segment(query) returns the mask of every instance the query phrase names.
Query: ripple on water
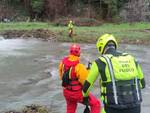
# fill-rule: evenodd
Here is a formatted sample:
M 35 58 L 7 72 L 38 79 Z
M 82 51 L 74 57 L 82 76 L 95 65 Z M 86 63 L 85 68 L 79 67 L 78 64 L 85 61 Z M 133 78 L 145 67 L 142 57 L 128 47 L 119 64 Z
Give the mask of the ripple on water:
M 65 100 L 62 94 L 61 82 L 59 81 L 58 68 L 59 60 L 64 56 L 68 55 L 68 48 L 70 43 L 53 43 L 41 41 L 27 40 L 2 40 L 0 43 L 0 86 L 0 110 L 8 108 L 15 108 L 34 103 L 39 103 L 44 105 L 51 106 L 53 113 L 65 113 L 65 106 L 66 108 Z M 123 45 L 118 49 L 134 54 L 143 66 L 143 70 L 147 79 L 146 80 L 147 84 L 147 88 L 143 90 L 143 107 L 141 108 L 148 109 L 144 107 L 150 105 L 150 94 L 150 89 L 149 72 L 150 74 L 149 66 L 150 62 L 149 57 L 150 52 L 149 47 L 145 46 L 127 45 Z M 81 58 L 81 62 L 87 63 L 88 60 L 93 60 L 98 56 L 97 51 L 94 44 L 81 44 L 81 51 L 82 49 Z M 77 113 L 81 113 L 83 106 L 79 105 L 79 109 Z M 50 72 L 53 76 L 51 78 L 46 72 Z M 94 93 L 99 91 L 93 90 Z M 22 57 L 16 57 L 20 55 Z M 141 113 L 146 113 L 145 111 Z

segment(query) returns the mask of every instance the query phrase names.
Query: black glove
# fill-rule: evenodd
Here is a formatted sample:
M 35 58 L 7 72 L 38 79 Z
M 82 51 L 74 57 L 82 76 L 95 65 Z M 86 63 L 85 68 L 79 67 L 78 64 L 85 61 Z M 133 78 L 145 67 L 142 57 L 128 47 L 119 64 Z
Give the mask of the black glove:
M 92 64 L 89 60 L 87 69 L 89 70 Z
M 83 97 L 83 104 L 87 106 L 89 105 L 89 97 Z
M 85 108 L 83 113 L 90 113 L 90 110 L 88 106 L 86 104 L 86 108 Z

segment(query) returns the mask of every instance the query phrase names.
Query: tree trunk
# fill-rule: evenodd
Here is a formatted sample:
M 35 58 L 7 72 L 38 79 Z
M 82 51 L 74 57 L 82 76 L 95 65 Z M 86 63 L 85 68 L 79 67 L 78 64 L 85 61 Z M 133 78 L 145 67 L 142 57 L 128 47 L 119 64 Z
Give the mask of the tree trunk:
M 88 18 L 91 18 L 91 0 L 88 0 L 88 9 L 89 13 L 88 14 Z

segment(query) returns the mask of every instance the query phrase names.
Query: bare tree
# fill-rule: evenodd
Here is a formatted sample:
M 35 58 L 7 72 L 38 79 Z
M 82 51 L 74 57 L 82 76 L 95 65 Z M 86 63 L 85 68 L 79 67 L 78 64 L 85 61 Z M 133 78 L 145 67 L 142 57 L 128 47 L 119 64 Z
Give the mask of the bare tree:
M 64 15 L 65 11 L 65 8 L 66 4 L 65 0 L 45 0 L 45 11 L 47 15 L 50 19 L 54 20 L 59 16 L 60 16 Z
M 144 14 L 144 13 L 146 9 L 146 0 L 129 0 L 129 1 L 127 5 L 127 18 L 128 20 L 126 21 L 132 22 L 130 23 L 137 21 L 143 21 L 145 17 Z

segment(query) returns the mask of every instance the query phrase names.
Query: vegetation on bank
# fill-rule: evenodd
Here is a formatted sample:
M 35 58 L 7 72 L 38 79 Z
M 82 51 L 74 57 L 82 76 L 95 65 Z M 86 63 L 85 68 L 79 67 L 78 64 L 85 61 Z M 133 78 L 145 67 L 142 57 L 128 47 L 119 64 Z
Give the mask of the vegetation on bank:
M 94 43 L 99 36 L 105 33 L 110 33 L 114 35 L 117 39 L 121 41 L 123 40 L 127 41 L 126 40 L 132 41 L 132 40 L 136 41 L 143 40 L 150 41 L 150 23 L 138 23 L 128 24 L 130 23 L 112 24 L 110 23 L 104 24 L 97 26 L 75 26 L 74 29 L 74 35 L 72 40 L 69 36 L 68 38 L 68 30 L 67 26 L 56 26 L 55 24 L 51 23 L 33 22 L 23 22 L 19 23 L 0 23 L 0 34 L 3 34 L 4 32 L 16 30 L 14 31 L 28 31 L 37 30 L 37 34 L 39 31 L 39 29 L 43 31 L 44 30 L 52 31 L 49 33 L 53 33 L 55 34 L 58 41 L 72 41 L 83 42 L 87 42 Z M 43 37 L 46 38 L 50 38 L 48 37 Z M 41 38 L 43 38 L 42 35 Z M 7 35 L 6 33 L 5 35 Z
M 24 18 L 31 18 L 28 20 L 52 20 L 50 21 L 56 20 L 59 18 L 66 17 L 70 18 L 71 17 L 81 17 L 99 19 L 107 20 L 112 21 L 116 21 L 118 20 L 128 22 L 150 21 L 150 13 L 149 15 L 150 7 L 150 1 L 148 0 L 1 0 L 0 3 L 0 21 L 5 21 L 5 17 L 6 18 L 12 21 L 20 21 L 27 20 Z

